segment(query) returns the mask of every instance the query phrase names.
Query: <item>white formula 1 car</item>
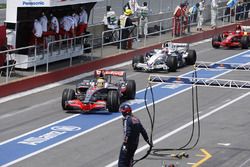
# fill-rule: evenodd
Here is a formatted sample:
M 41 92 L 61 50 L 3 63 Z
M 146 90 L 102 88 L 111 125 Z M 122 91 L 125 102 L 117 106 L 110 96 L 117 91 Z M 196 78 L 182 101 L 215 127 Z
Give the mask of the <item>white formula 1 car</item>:
M 146 53 L 145 55 L 135 56 L 132 61 L 132 66 L 134 70 L 139 71 L 144 71 L 148 72 L 153 71 L 169 71 L 174 72 L 178 69 L 176 68 L 182 67 L 186 65 L 194 65 L 196 61 L 196 51 L 194 50 L 190 50 L 189 48 L 189 44 L 185 43 L 174 43 L 170 42 L 163 44 L 163 45 L 162 49 L 155 49 L 151 51 Z

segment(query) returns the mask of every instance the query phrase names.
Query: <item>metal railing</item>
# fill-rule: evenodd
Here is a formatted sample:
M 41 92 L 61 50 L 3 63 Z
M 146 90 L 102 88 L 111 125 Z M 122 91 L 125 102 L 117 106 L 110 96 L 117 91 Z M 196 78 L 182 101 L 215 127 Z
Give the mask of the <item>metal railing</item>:
M 237 5 L 233 6 L 235 7 L 230 8 L 226 6 L 218 7 L 217 10 L 217 20 L 222 20 L 223 25 L 225 24 L 225 20 L 227 20 L 226 22 L 230 23 L 234 23 L 238 21 L 243 20 L 248 18 L 249 9 L 247 9 L 247 6 L 249 2 L 247 3 L 242 3 L 242 5 L 241 6 Z M 238 11 L 239 9 L 240 7 L 242 11 Z M 243 7 L 243 11 L 242 9 Z
M 20 65 L 28 63 L 24 61 L 20 63 L 16 63 L 16 59 L 17 59 L 16 54 L 19 51 L 32 50 L 30 49 L 34 50 L 34 59 L 30 61 L 28 61 L 29 63 L 33 63 L 34 66 L 33 75 L 36 75 L 37 70 L 36 72 L 37 56 L 37 50 L 36 46 L 32 45 L 34 46 L 29 46 L 15 49 L 11 49 L 4 51 L 0 51 L 0 55 L 2 56 L 5 55 L 6 57 L 6 65 L 0 66 L 1 75 L 1 77 L 4 72 L 5 74 L 5 83 L 8 83 L 11 76 L 12 70 L 15 70 L 15 66 Z M 10 60 L 14 60 L 15 62 L 15 63 L 8 64 L 10 63 Z
M 159 41 L 158 41 L 159 43 L 162 42 L 162 35 L 165 31 L 165 33 L 169 31 L 172 31 L 173 30 L 172 23 L 172 18 L 166 18 L 168 19 L 156 20 L 158 21 L 153 21 L 146 23 L 148 27 L 153 27 L 150 25 L 159 25 L 159 30 L 156 30 L 152 32 L 150 32 L 147 34 L 145 34 L 143 44 L 144 42 L 144 46 L 146 46 L 146 43 L 148 36 L 157 35 L 158 33 L 159 37 Z M 163 27 L 166 26 L 166 28 Z M 172 28 L 169 28 L 170 27 Z
M 88 53 L 89 51 L 92 60 L 93 55 L 92 53 L 93 49 L 93 34 L 85 34 L 85 35 L 73 37 L 71 38 L 63 39 L 49 42 L 47 46 L 46 63 L 46 72 L 50 71 L 49 70 L 49 63 L 53 61 L 50 61 L 56 58 L 55 57 L 61 56 L 65 54 L 68 56 L 66 57 L 65 58 L 65 59 L 69 58 L 70 59 L 70 63 L 69 66 L 72 66 L 72 61 L 73 57 L 79 56 L 83 54 L 87 51 Z M 88 44 L 90 45 L 85 45 Z
M 23 48 L 14 49 L 6 51 L 0 52 L 1 53 L 8 53 L 8 52 L 13 54 L 21 50 L 29 50 L 33 49 L 35 51 L 31 52 L 34 59 L 29 59 L 24 62 L 16 64 L 15 66 L 21 65 L 27 63 L 33 63 L 34 66 L 33 75 L 36 75 L 36 68 L 43 55 L 43 61 L 45 61 L 46 67 L 46 72 L 50 71 L 49 70 L 49 65 L 54 59 L 56 57 L 60 56 L 64 54 L 67 56 L 65 59 L 70 59 L 69 67 L 70 65 L 71 67 L 73 58 L 80 55 L 74 53 L 81 53 L 83 54 L 85 50 L 91 49 L 91 60 L 93 57 L 94 43 L 94 38 L 93 34 L 88 34 L 86 35 L 80 36 L 73 38 L 64 39 L 57 41 L 52 41 L 47 44 L 47 48 L 41 52 L 38 51 L 36 46 L 31 46 Z M 104 47 L 116 44 L 118 44 L 114 47 L 120 46 L 120 50 L 114 50 L 121 52 L 121 42 L 129 40 L 138 40 L 138 26 L 134 31 L 130 37 L 123 39 L 121 38 L 123 29 L 130 29 L 134 27 L 132 25 L 131 27 L 119 28 L 112 30 L 103 31 L 101 37 L 101 46 L 100 50 L 102 58 L 103 56 Z M 148 22 L 148 27 L 152 27 L 154 25 L 159 25 L 159 30 L 145 34 L 142 45 L 146 46 L 148 43 L 147 37 L 153 35 L 157 35 L 158 42 L 167 41 L 166 36 L 163 36 L 164 32 L 166 34 L 173 31 L 173 22 L 172 24 L 173 17 L 168 13 L 170 17 L 153 21 Z M 217 8 L 217 22 L 223 18 L 227 18 L 228 16 L 225 12 L 226 7 L 225 6 Z M 108 42 L 105 42 L 105 37 L 110 33 L 116 35 L 115 38 Z M 206 21 L 210 21 L 209 12 L 210 14 L 210 8 L 209 5 L 206 9 Z M 84 45 L 84 40 L 88 39 L 90 46 L 86 48 Z M 5 66 L 0 67 L 0 69 L 6 68 L 8 71 L 8 67 L 12 67 L 13 65 L 6 64 Z M 196 22 L 191 22 L 186 26 L 191 27 L 196 25 Z M 236 12 L 235 15 L 240 14 L 244 14 L 248 12 L 245 10 L 240 12 Z M 6 75 L 5 82 L 9 82 L 9 77 L 10 76 Z M 170 40 L 176 37 L 168 34 L 170 39 Z M 15 58 L 18 59 L 19 54 L 16 54 Z M 232 19 L 233 22 L 237 22 L 238 20 Z M 225 25 L 225 22 L 221 24 Z M 6 58 L 10 60 L 10 57 Z M 181 27 L 183 26 L 181 22 Z M 230 17 L 234 16 L 229 15 Z M 180 34 L 181 36 L 184 34 Z M 39 54 L 42 53 L 42 55 Z
M 138 31 L 135 26 L 130 26 L 128 27 L 122 28 L 118 28 L 111 30 L 103 31 L 102 34 L 101 51 L 101 57 L 103 56 L 103 52 L 104 46 L 106 46 L 114 44 L 118 47 L 119 51 L 120 52 L 121 52 L 122 46 L 122 42 L 125 42 L 131 40 L 137 40 L 138 38 Z M 128 38 L 122 38 L 124 29 L 125 30 L 127 30 L 131 33 L 128 34 L 130 34 Z M 108 42 L 104 39 L 108 37 L 109 39 L 109 41 Z M 136 32 L 133 31 L 137 30 L 136 31 Z

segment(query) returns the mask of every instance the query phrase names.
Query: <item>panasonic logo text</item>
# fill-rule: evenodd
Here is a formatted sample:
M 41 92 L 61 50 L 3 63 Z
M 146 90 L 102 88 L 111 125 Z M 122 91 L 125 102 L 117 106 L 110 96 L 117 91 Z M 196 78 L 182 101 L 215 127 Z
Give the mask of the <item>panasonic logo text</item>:
M 45 3 L 41 1 L 33 2 L 28 1 L 30 2 L 27 1 L 23 1 L 23 5 L 26 6 L 41 6 L 45 5 Z

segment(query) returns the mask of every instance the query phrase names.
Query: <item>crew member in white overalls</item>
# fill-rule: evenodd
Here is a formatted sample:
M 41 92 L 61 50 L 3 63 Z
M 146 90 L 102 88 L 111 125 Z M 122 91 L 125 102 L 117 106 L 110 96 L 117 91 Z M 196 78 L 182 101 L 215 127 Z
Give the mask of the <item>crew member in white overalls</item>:
M 217 0 L 211 0 L 211 27 L 212 29 L 216 28 L 216 24 L 217 12 L 218 5 Z
M 48 20 L 44 12 L 42 12 L 41 14 L 41 18 L 40 16 L 39 20 L 42 26 L 42 30 L 44 34 L 45 33 L 48 31 Z
M 148 14 L 149 10 L 147 4 L 147 2 L 144 2 L 142 7 L 140 8 L 139 17 L 139 38 L 141 38 L 148 34 Z
M 132 11 L 132 15 L 136 15 L 137 13 L 141 8 L 141 5 L 140 7 L 137 1 L 137 0 L 129 0 L 129 2 L 125 4 L 124 9 L 123 7 L 124 11 L 128 9 L 130 9 Z
M 43 32 L 42 26 L 39 20 L 37 19 L 35 19 L 33 24 L 33 28 L 32 33 L 33 31 L 31 42 L 32 45 L 36 44 L 34 45 L 37 45 L 42 44 L 43 40 L 42 36 Z
M 204 19 L 203 15 L 205 8 L 205 0 L 200 0 L 199 4 L 198 13 L 198 18 L 197 31 L 202 31 L 202 27 Z
M 118 19 L 114 10 L 112 10 L 111 6 L 107 6 L 106 9 L 107 12 L 106 15 L 105 14 L 103 20 L 105 27 L 105 31 L 108 30 L 113 30 L 112 32 L 110 31 L 106 33 L 105 34 L 104 40 L 107 42 L 114 41 L 118 40 L 119 32 L 118 30 L 114 30 L 118 28 Z

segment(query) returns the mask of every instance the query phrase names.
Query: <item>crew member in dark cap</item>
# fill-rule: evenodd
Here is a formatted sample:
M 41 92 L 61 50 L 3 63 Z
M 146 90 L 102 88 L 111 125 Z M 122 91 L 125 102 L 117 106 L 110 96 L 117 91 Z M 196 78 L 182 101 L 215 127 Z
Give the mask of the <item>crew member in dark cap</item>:
M 147 133 L 140 121 L 139 119 L 132 114 L 132 110 L 129 104 L 123 104 L 122 106 L 121 104 L 119 111 L 122 113 L 123 117 L 123 122 L 124 136 L 123 143 L 121 147 L 118 164 L 118 167 L 132 167 L 133 163 L 133 159 L 134 155 L 139 143 L 139 137 L 141 133 L 143 137 L 146 142 L 151 146 L 152 146 L 152 143 L 150 143 Z

